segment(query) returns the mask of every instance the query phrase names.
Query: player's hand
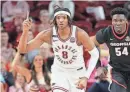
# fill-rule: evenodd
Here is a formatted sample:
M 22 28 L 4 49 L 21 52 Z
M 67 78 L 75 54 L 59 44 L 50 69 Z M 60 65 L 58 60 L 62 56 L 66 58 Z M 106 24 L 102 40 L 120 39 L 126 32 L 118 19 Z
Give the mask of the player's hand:
M 77 88 L 82 89 L 86 89 L 87 85 L 87 81 L 88 79 L 86 77 L 82 77 L 82 79 L 81 77 L 77 83 L 76 82 Z
M 29 31 L 30 27 L 31 29 L 32 21 L 29 17 L 29 12 L 27 12 L 27 16 L 26 20 L 23 21 L 23 31 Z

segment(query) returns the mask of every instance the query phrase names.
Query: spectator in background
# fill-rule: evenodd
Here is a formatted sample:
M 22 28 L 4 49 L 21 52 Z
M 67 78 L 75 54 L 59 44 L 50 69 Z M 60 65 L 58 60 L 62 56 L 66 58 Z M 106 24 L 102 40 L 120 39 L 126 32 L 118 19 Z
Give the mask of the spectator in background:
M 70 10 L 71 14 L 71 18 L 73 19 L 75 12 L 75 5 L 73 1 L 71 0 L 52 0 L 49 5 L 49 14 L 52 19 L 54 11 L 54 10 L 56 7 L 55 6 L 63 7 L 64 8 L 68 8 Z
M 39 26 L 39 32 L 40 32 L 49 28 L 50 28 L 51 24 L 50 23 L 49 14 L 48 10 L 41 10 L 39 14 L 39 18 L 41 22 L 41 24 Z
M 18 12 L 20 13 L 16 13 L 13 18 L 14 25 L 16 28 L 16 32 L 19 33 L 22 31 L 22 24 L 24 20 L 24 18 L 22 14 L 22 12 Z
M 50 57 L 53 57 L 53 53 L 51 51 L 51 46 L 49 44 L 45 43 L 43 43 L 40 47 L 40 54 L 46 59 Z
M 1 64 L 0 71 L 0 84 L 1 92 L 7 92 L 8 86 L 5 80 L 4 75 L 6 74 L 5 63 L 5 59 L 4 61 L 3 57 L 0 58 L 1 59 L 0 64 Z
M 49 90 L 50 88 L 50 79 L 46 70 L 45 63 L 44 65 L 43 57 L 41 55 L 37 54 L 33 59 L 32 65 L 31 68 L 31 72 L 29 69 L 22 67 L 18 65 L 19 61 L 21 61 L 20 59 L 21 57 L 19 53 L 17 53 L 14 59 L 12 66 L 14 69 L 15 70 L 19 73 L 23 75 L 23 77 L 24 75 L 26 80 L 29 84 L 29 88 L 33 85 L 37 85 L 41 90 L 44 89 L 45 89 Z
M 8 88 L 3 76 L 2 75 L 0 72 L 0 84 L 1 92 L 7 92 L 7 90 Z
M 11 31 L 8 31 L 9 37 L 10 38 L 9 41 L 10 42 L 14 45 L 16 44 L 17 35 L 18 37 L 22 32 L 22 25 L 24 18 L 22 15 L 22 12 L 18 12 L 20 13 L 16 13 L 13 17 L 12 27 L 13 26 L 14 26 L 12 29 L 8 29 Z
M 96 81 L 88 90 L 88 92 L 109 92 L 108 87 L 109 87 L 109 83 L 107 79 L 107 72 L 108 72 L 107 68 L 103 67 L 99 67 L 97 70 L 96 75 L 95 79 L 96 77 Z
M 28 90 L 29 90 L 24 76 L 19 73 L 16 73 L 15 77 L 14 75 L 15 80 L 15 84 L 14 85 L 9 87 L 9 91 L 7 92 L 28 92 Z
M 16 13 L 22 12 L 22 16 L 25 17 L 26 17 L 27 13 L 28 10 L 29 12 L 29 6 L 27 2 L 25 1 L 5 1 L 7 2 L 3 3 L 2 10 L 2 17 L 4 20 L 4 22 L 7 22 L 12 21 L 13 17 Z
M 13 74 L 12 73 L 7 71 L 6 62 L 5 58 L 1 56 L 0 64 L 1 64 L 0 70 L 1 80 L 2 85 L 3 84 L 7 84 L 6 88 L 10 86 L 14 85 L 14 81 Z M 5 90 L 5 89 L 4 88 L 4 90 Z
M 11 18 L 8 18 L 8 17 L 4 19 L 6 20 L 6 19 L 9 21 L 5 21 L 4 22 L 4 26 L 6 31 L 8 32 L 9 36 L 9 42 L 13 44 L 14 45 L 15 44 L 17 35 L 23 30 L 21 30 L 22 26 L 22 23 L 24 19 L 26 16 L 28 10 L 29 10 L 26 5 L 26 2 L 20 1 L 8 1 L 4 3 L 2 9 L 3 9 L 2 14 L 5 18 L 6 17 L 6 15 L 9 14 L 9 13 L 13 15 L 9 15 L 11 16 Z M 5 12 L 8 14 L 5 15 L 4 16 Z M 15 5 L 12 5 L 13 4 Z
M 51 75 L 51 67 L 53 63 L 54 59 L 54 54 L 51 50 L 51 46 L 49 44 L 45 43 L 43 43 L 40 47 L 40 55 L 42 55 L 42 56 L 46 62 L 46 65 L 49 72 L 49 75 Z
M 1 31 L 1 47 L 7 47 L 9 38 L 8 34 L 3 28 Z
M 86 12 L 89 13 L 93 13 L 95 18 L 96 18 L 96 21 L 105 20 L 105 15 L 104 10 L 102 6 L 95 6 L 93 7 L 89 6 L 86 8 Z M 94 1 L 94 3 L 95 3 L 95 2 Z
M 9 37 L 7 32 L 3 30 L 2 29 L 1 36 L 1 54 L 2 52 L 1 56 L 5 58 L 7 62 L 11 61 L 13 59 L 15 51 L 12 47 L 12 44 L 8 43 Z
M 93 20 L 94 16 L 92 16 L 86 12 L 86 9 L 88 2 L 84 3 L 85 2 L 82 2 L 78 1 L 80 2 L 76 1 L 77 2 L 75 15 L 74 18 L 75 21 L 79 21 L 83 20 L 84 22 L 84 20 L 88 21 L 92 20 L 89 18 L 92 18 Z
M 128 16 L 128 20 L 130 20 L 130 2 L 129 1 L 124 4 L 124 8 L 128 10 L 129 12 Z
M 34 18 L 33 20 L 32 18 L 32 26 L 30 30 L 33 34 L 35 38 L 35 36 L 39 33 L 39 25 Z

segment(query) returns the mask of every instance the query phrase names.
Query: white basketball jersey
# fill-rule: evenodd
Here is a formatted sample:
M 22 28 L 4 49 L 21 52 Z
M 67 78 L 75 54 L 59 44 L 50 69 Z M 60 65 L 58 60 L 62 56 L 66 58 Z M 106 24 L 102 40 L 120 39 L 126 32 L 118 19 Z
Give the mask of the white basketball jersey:
M 78 46 L 76 40 L 77 42 L 76 34 L 77 36 L 76 27 L 77 26 L 73 26 L 70 28 L 72 28 L 68 39 L 64 40 L 60 38 L 57 31 L 55 27 L 53 27 L 52 41 L 52 45 L 54 53 L 54 61 L 53 66 L 60 66 L 58 67 L 70 69 L 82 67 L 86 64 L 84 64 L 83 51 L 83 47 L 82 45 Z

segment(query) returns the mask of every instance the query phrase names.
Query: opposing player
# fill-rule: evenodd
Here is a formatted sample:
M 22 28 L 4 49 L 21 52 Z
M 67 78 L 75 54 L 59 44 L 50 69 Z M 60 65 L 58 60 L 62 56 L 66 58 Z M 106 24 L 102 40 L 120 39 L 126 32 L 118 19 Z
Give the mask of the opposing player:
M 28 17 L 23 23 L 23 31 L 19 44 L 18 49 L 20 53 L 25 53 L 34 49 L 38 48 L 45 42 L 52 45 L 54 53 L 54 62 L 52 66 L 52 74 L 51 83 L 53 92 L 85 92 L 84 90 L 86 86 L 87 80 L 90 76 L 96 64 L 99 57 L 99 53 L 94 44 L 90 39 L 87 33 L 83 30 L 78 27 L 71 25 L 71 14 L 68 8 L 57 8 L 54 12 L 54 27 L 49 29 L 44 32 L 40 32 L 35 38 L 28 43 L 27 42 L 27 35 L 29 30 L 31 26 L 31 21 L 29 21 Z M 91 57 L 89 65 L 87 70 L 86 70 L 84 61 L 83 56 L 83 45 L 86 49 L 91 55 Z
M 95 44 L 98 46 L 101 44 L 106 43 L 109 49 L 110 57 L 110 64 L 112 67 L 112 84 L 110 88 L 111 92 L 130 92 L 130 90 L 129 91 L 127 90 L 130 89 L 130 34 L 130 29 L 127 18 L 128 12 L 123 8 L 118 7 L 118 8 L 113 9 L 111 13 L 112 21 L 112 25 L 107 27 L 107 28 L 101 30 L 97 32 L 93 39 Z

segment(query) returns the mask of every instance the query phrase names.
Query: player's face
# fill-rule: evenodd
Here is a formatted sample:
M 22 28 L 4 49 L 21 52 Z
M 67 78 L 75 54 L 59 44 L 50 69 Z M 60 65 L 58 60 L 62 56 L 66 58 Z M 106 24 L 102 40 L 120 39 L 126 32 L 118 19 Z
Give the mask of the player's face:
M 38 55 L 37 56 L 36 55 L 34 59 L 33 63 L 34 61 L 34 66 L 38 68 L 39 66 L 39 68 L 42 67 L 43 63 L 43 59 L 42 56 Z
M 68 25 L 68 19 L 66 14 L 58 14 L 56 17 L 56 22 L 59 29 L 63 29 L 67 27 Z
M 115 32 L 119 34 L 123 34 L 125 32 L 127 20 L 126 17 L 122 14 L 115 14 L 114 16 L 113 14 L 112 20 L 112 24 L 114 27 Z

